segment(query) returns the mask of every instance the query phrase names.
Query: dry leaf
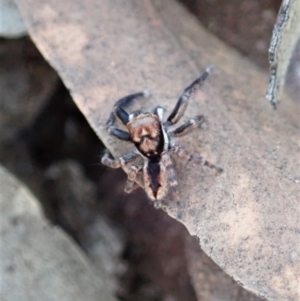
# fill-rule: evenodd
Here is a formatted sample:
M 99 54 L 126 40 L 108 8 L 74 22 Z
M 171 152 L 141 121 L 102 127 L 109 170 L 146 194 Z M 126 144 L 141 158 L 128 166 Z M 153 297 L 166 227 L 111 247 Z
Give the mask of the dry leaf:
M 262 301 L 262 299 L 246 290 L 240 285 L 222 271 L 206 254 L 199 249 L 198 242 L 194 238 L 190 237 L 187 239 L 187 254 L 188 268 L 192 278 L 193 286 L 197 295 L 198 300 L 205 301 L 219 300 L 222 301 Z
M 150 109 L 157 105 L 163 106 L 170 112 L 183 89 L 207 66 L 212 63 L 216 66 L 216 71 L 208 80 L 203 90 L 195 95 L 186 113 L 186 119 L 197 114 L 204 114 L 209 122 L 208 128 L 186 137 L 180 141 L 190 152 L 205 155 L 209 160 L 222 166 L 226 172 L 217 178 L 211 170 L 176 161 L 181 198 L 179 205 L 172 200 L 164 200 L 167 213 L 183 223 L 191 234 L 199 237 L 203 250 L 223 269 L 246 288 L 270 300 L 298 300 L 300 296 L 298 285 L 300 266 L 299 226 L 300 222 L 299 201 L 299 146 L 298 107 L 287 97 L 279 112 L 274 112 L 264 101 L 267 77 L 251 63 L 203 30 L 196 20 L 177 3 L 170 0 L 162 1 L 132 1 L 109 0 L 98 1 L 16 0 L 33 39 L 45 57 L 58 72 L 69 89 L 75 101 L 96 132 L 115 157 L 132 149 L 132 145 L 117 141 L 105 132 L 105 123 L 116 100 L 128 94 L 149 88 L 154 96 L 142 104 Z
M 270 72 L 269 79 L 269 85 L 266 97 L 276 109 L 286 75 L 286 74 L 292 54 L 300 37 L 300 0 L 284 0 L 281 5 L 281 6 L 274 29 L 269 49 Z

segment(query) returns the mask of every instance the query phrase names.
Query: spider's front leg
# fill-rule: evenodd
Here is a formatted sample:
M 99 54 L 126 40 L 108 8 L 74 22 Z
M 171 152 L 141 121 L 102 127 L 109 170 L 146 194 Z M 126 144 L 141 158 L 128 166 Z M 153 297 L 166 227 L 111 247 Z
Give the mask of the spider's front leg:
M 106 128 L 109 134 L 110 134 L 116 137 L 121 140 L 127 141 L 131 141 L 131 138 L 128 132 L 123 131 L 113 126 L 116 121 L 116 117 L 117 118 L 125 125 L 127 124 L 129 120 L 129 116 L 125 111 L 123 108 L 129 105 L 136 99 L 140 97 L 149 97 L 150 93 L 147 89 L 145 91 L 132 94 L 129 95 L 122 98 L 116 102 L 114 106 L 113 111 L 110 115 L 109 118 L 106 123 Z
M 174 144 L 172 147 L 173 152 L 181 158 L 182 158 L 187 161 L 192 161 L 197 164 L 211 168 L 216 170 L 217 174 L 219 174 L 223 172 L 223 169 L 213 164 L 206 160 L 201 156 L 190 154 L 187 150 L 182 147 L 178 145 Z
M 185 89 L 182 95 L 179 99 L 170 115 L 167 120 L 166 122 L 166 126 L 169 126 L 174 124 L 178 122 L 179 120 L 183 115 L 187 107 L 189 100 L 190 96 L 200 87 L 201 87 L 206 79 L 214 68 L 213 66 L 209 66 L 201 76 Z

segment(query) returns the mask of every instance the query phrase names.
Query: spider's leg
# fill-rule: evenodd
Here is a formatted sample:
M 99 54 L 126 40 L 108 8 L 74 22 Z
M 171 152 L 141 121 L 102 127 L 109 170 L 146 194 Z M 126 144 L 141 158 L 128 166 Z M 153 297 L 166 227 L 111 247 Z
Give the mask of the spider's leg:
M 140 187 L 139 184 L 134 181 L 132 181 L 128 179 L 127 180 L 126 184 L 124 190 L 124 191 L 129 194 L 130 193 L 136 189 Z
M 189 100 L 190 96 L 200 87 L 201 87 L 206 79 L 213 69 L 213 66 L 209 66 L 202 75 L 186 88 L 181 96 L 177 102 L 173 110 L 167 120 L 166 125 L 169 126 L 174 124 L 178 122 L 179 120 L 183 115 L 187 107 Z
M 222 173 L 223 171 L 223 169 L 219 167 L 216 166 L 208 161 L 207 161 L 201 156 L 191 154 L 181 146 L 175 144 L 172 148 L 173 152 L 181 158 L 188 161 L 192 161 L 197 164 L 211 168 L 216 170 L 218 174 Z
M 131 141 L 131 137 L 129 133 L 125 131 L 119 129 L 112 126 L 108 127 L 110 128 L 107 128 L 108 133 L 113 136 L 121 140 L 126 141 Z
M 131 94 L 122 98 L 116 102 L 114 106 L 113 111 L 110 115 L 109 119 L 107 120 L 106 127 L 108 130 L 115 122 L 117 116 L 125 125 L 128 121 L 128 114 L 124 111 L 123 107 L 125 107 L 131 104 L 136 98 L 143 97 L 147 97 L 151 94 L 148 90 L 144 90 L 146 91 Z
M 168 184 L 171 188 L 173 196 L 176 201 L 179 201 L 178 184 L 178 183 L 175 170 L 174 169 L 172 161 L 168 153 L 163 153 L 161 158 L 163 166 L 165 167 L 167 175 L 167 178 Z M 165 195 L 162 195 L 164 196 L 158 199 L 162 199 Z
M 141 186 L 141 184 L 140 182 L 136 182 L 137 175 L 142 171 L 143 167 L 143 166 L 142 162 L 140 162 L 135 165 L 131 166 L 130 167 L 127 172 L 128 178 L 126 184 L 125 189 L 124 189 L 126 193 L 130 193 Z
M 127 163 L 135 159 L 138 155 L 137 153 L 133 151 L 128 153 L 121 157 L 117 159 L 111 159 L 108 154 L 107 150 L 101 159 L 101 162 L 102 164 L 112 168 L 117 168 L 122 167 L 126 170 L 124 171 L 128 171 L 128 169 L 126 166 Z
M 131 141 L 131 138 L 128 132 L 123 131 L 113 126 L 116 120 L 116 116 L 125 126 L 127 124 L 129 120 L 129 116 L 125 110 L 122 107 L 130 105 L 132 101 L 133 101 L 137 98 L 142 96 L 147 97 L 150 95 L 150 91 L 145 90 L 145 91 L 133 94 L 127 96 L 122 98 L 116 102 L 114 106 L 113 111 L 110 115 L 110 116 L 106 123 L 106 128 L 109 134 L 113 135 L 114 136 L 121 140 L 126 141 Z
M 116 120 L 116 117 L 114 112 L 112 112 L 106 124 L 106 129 L 109 134 L 121 140 L 126 141 L 131 141 L 131 137 L 129 133 L 125 131 L 119 129 L 113 126 Z M 128 119 L 128 115 L 123 109 L 124 114 L 126 114 Z
M 203 123 L 204 119 L 205 118 L 201 115 L 199 115 L 189 120 L 181 126 L 172 131 L 169 132 L 170 136 L 175 137 L 177 137 L 185 135 L 189 133 L 193 130 L 198 127 Z
M 128 175 L 128 179 L 132 181 L 135 181 L 136 178 L 138 173 L 142 171 L 143 167 L 143 165 L 140 161 L 138 164 L 130 166 L 130 167 L 127 173 Z

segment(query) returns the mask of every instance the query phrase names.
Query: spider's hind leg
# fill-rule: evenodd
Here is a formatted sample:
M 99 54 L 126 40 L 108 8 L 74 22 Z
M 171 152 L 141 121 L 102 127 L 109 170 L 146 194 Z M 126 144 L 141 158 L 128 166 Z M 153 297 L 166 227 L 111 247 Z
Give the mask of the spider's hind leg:
M 126 193 L 130 193 L 136 189 L 142 186 L 142 182 L 141 179 L 137 178 L 138 174 L 142 171 L 143 166 L 144 165 L 140 162 L 136 164 L 131 166 L 126 170 L 128 178 L 124 189 Z
M 142 164 L 139 163 L 135 165 L 128 167 L 126 164 L 135 159 L 138 155 L 135 151 L 131 152 L 117 159 L 114 159 L 110 158 L 108 152 L 106 151 L 101 160 L 102 164 L 115 169 L 121 167 L 123 168 L 126 173 L 128 177 L 125 187 L 124 191 L 127 193 L 131 193 L 134 190 L 141 186 L 141 185 L 140 181 L 136 181 L 137 175 L 142 169 Z
M 172 125 L 178 122 L 179 120 L 183 115 L 187 107 L 189 100 L 190 96 L 200 87 L 201 87 L 206 79 L 212 71 L 214 67 L 213 66 L 209 66 L 202 75 L 193 82 L 186 88 L 181 96 L 177 102 L 173 110 L 167 120 L 166 125 Z
M 174 169 L 172 161 L 169 154 L 168 153 L 164 153 L 162 156 L 162 163 L 166 170 L 167 178 L 168 185 L 170 186 L 172 195 L 175 200 L 178 201 L 180 200 L 178 189 L 178 183 L 176 173 Z
M 134 181 L 132 181 L 128 179 L 127 180 L 124 190 L 127 194 L 131 193 L 131 192 L 140 187 L 140 185 Z
M 101 157 L 101 162 L 102 164 L 115 169 L 118 168 L 122 167 L 126 171 L 128 171 L 128 167 L 126 167 L 126 164 L 131 161 L 135 159 L 138 155 L 137 153 L 133 151 L 128 153 L 123 156 L 119 158 L 115 159 L 110 158 L 108 153 L 106 150 L 105 152 L 102 158 Z

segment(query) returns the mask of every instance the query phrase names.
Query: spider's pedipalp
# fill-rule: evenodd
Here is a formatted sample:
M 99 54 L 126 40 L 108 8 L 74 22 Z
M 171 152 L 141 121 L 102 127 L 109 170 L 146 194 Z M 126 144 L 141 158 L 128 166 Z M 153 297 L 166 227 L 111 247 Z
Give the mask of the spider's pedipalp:
M 204 120 L 204 116 L 200 115 L 189 120 L 181 126 L 172 131 L 169 132 L 169 135 L 173 137 L 179 137 L 185 135 L 189 133 L 193 130 L 198 127 L 200 127 Z
M 213 69 L 213 67 L 211 64 L 205 71 L 202 75 L 186 88 L 181 96 L 177 102 L 173 110 L 167 120 L 166 125 L 172 125 L 178 122 L 179 120 L 183 115 L 188 105 L 190 96 L 199 88 L 201 87 L 208 76 Z
M 197 164 L 204 166 L 206 166 L 212 169 L 215 169 L 217 172 L 219 174 L 223 172 L 223 169 L 212 164 L 201 156 L 191 154 L 184 148 L 176 144 L 175 143 L 172 147 L 173 152 L 181 158 L 187 161 L 191 161 Z
M 157 115 L 159 117 L 159 121 L 162 122 L 163 122 L 164 110 L 164 108 L 160 106 L 158 106 L 153 109 L 153 113 Z

